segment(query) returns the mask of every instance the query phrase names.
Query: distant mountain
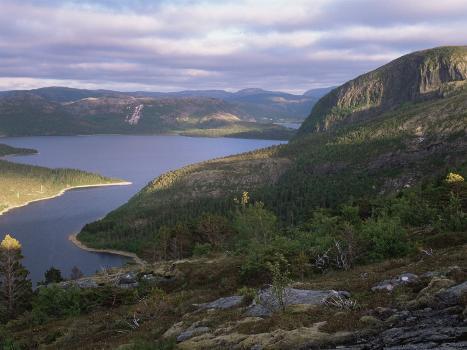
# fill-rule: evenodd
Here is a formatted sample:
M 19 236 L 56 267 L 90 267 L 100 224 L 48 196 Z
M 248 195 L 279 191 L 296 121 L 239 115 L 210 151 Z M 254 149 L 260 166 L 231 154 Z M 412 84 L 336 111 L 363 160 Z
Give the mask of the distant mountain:
M 252 88 L 233 92 L 218 90 L 200 90 L 163 93 L 159 92 L 123 92 L 107 90 L 91 90 L 62 87 L 46 87 L 41 89 L 8 91 L 0 92 L 0 135 L 14 136 L 27 135 L 49 135 L 103 133 L 131 133 L 190 132 L 196 129 L 223 129 L 221 136 L 230 128 L 242 135 L 253 127 L 252 123 L 261 123 L 260 129 L 274 130 L 274 138 L 290 136 L 290 132 L 280 131 L 281 127 L 262 125 L 280 122 L 300 122 L 304 120 L 312 106 L 316 103 L 317 98 Z M 259 126 L 253 126 L 256 133 Z M 210 134 L 218 134 L 210 130 Z
M 318 98 L 319 99 L 331 91 L 336 88 L 336 86 L 332 86 L 332 87 L 319 88 L 311 89 L 307 91 L 303 94 L 305 96 Z

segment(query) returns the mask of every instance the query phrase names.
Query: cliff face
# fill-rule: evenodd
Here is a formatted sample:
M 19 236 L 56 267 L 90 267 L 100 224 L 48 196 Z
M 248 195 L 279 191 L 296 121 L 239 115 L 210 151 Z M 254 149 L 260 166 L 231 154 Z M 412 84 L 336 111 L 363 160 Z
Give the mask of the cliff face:
M 351 122 L 374 117 L 383 112 L 394 109 L 406 103 L 415 102 L 441 97 L 464 86 L 467 80 L 467 46 L 459 47 L 444 47 L 416 52 L 399 58 L 373 71 L 358 77 L 335 89 L 325 96 L 316 104 L 311 113 L 300 129 L 301 134 L 328 130 Z

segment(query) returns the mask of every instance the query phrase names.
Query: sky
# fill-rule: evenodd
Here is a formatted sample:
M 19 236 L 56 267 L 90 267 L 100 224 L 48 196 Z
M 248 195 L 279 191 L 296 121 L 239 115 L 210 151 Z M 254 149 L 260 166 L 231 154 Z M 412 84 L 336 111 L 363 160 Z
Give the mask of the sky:
M 171 91 L 201 89 L 218 89 L 235 90 L 253 87 L 299 93 L 309 89 L 337 85 L 409 52 L 444 45 L 467 45 L 467 0 L 199 0 L 132 0 L 69 1 L 47 0 L 0 0 L 0 90 L 27 89 L 48 86 L 62 86 L 122 90 Z

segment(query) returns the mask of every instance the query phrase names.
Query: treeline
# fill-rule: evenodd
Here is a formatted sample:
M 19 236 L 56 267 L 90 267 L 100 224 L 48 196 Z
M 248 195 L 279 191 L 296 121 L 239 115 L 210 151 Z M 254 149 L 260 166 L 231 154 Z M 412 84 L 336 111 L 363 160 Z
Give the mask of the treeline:
M 177 207 L 172 205 L 152 217 L 148 212 L 122 226 L 114 225 L 115 221 L 105 220 L 86 226 L 80 236 L 81 240 L 94 246 L 108 246 L 110 241 L 113 248 L 130 249 L 149 260 L 177 259 L 216 253 L 227 253 L 244 256 L 242 273 L 246 280 L 259 278 L 263 274 L 267 277 L 267 263 L 282 255 L 291 264 L 295 274 L 332 269 L 349 269 L 356 264 L 372 262 L 438 248 L 467 242 L 467 185 L 460 174 L 450 173 L 447 177 L 425 182 L 413 188 L 409 188 L 392 197 L 376 197 L 369 199 L 350 200 L 332 208 L 321 208 L 313 210 L 298 225 L 285 225 L 275 213 L 258 200 L 246 192 L 237 199 L 231 198 L 224 202 L 208 200 Z
M 3 144 L 0 143 L 0 157 L 2 157 L 8 155 L 24 155 L 33 154 L 37 153 L 37 150 L 33 149 L 23 148 L 18 148 Z
M 51 169 L 43 167 L 21 164 L 0 160 L 0 211 L 6 208 L 23 204 L 35 200 L 52 196 L 65 189 L 72 187 L 120 182 L 121 180 L 109 178 L 94 173 L 90 173 L 75 169 Z

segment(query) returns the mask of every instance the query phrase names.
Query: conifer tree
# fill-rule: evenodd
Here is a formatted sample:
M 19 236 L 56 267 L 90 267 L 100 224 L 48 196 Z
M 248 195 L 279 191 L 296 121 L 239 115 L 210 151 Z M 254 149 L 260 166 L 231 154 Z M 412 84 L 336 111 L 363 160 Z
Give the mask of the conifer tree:
M 0 304 L 1 314 L 6 315 L 6 320 L 11 319 L 24 311 L 30 303 L 32 295 L 32 285 L 28 277 L 29 272 L 25 269 L 21 263 L 23 257 L 21 253 L 21 243 L 7 233 L 0 245 Z

